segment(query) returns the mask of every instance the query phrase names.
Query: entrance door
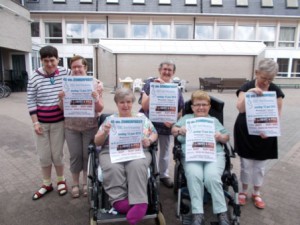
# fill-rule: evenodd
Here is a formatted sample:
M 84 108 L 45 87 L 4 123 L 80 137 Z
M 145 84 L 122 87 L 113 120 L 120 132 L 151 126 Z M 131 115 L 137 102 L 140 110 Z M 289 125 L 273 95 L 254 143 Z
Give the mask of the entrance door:
M 26 71 L 25 59 L 25 55 L 12 55 L 12 62 L 13 68 L 12 75 L 11 80 L 12 78 L 12 90 L 15 91 L 25 91 L 26 89 L 28 77 L 28 75 Z

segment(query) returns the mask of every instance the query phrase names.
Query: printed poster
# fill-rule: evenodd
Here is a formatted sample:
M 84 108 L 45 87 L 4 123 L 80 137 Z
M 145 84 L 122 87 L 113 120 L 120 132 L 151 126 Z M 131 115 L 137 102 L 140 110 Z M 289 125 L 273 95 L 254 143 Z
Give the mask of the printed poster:
M 216 149 L 215 132 L 215 128 L 214 119 L 210 118 L 202 117 L 197 118 L 187 119 L 185 125 L 187 130 L 186 135 L 186 161 L 205 161 L 209 162 L 216 161 Z
M 166 84 L 162 84 L 154 82 L 150 82 L 150 91 L 149 98 L 150 96 L 149 111 L 149 119 L 153 122 L 169 122 L 174 123 L 177 121 L 178 109 L 178 86 L 179 85 L 170 83 Z
M 277 102 L 276 92 L 263 92 L 262 97 L 252 92 L 246 92 L 245 95 L 246 117 L 248 131 L 250 135 L 260 135 L 262 132 L 266 136 L 271 137 L 280 136 L 281 134 L 280 129 L 280 125 Z
M 111 162 L 114 163 L 129 161 L 146 157 L 143 151 L 142 142 L 143 133 L 144 119 L 135 117 L 137 118 L 111 118 L 110 121 L 111 127 L 109 135 L 109 146 L 110 152 Z
M 63 78 L 63 91 L 65 92 L 64 105 L 64 117 L 95 117 L 95 109 L 94 100 L 92 96 L 93 86 L 93 77 L 89 76 L 68 76 Z

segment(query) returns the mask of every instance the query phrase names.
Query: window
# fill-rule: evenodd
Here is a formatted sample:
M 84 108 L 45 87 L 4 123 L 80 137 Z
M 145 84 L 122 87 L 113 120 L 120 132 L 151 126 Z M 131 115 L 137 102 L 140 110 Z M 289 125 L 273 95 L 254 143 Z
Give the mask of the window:
M 277 76 L 282 77 L 287 77 L 288 75 L 288 71 L 289 59 L 285 58 L 283 58 L 279 59 L 281 58 L 277 59 L 277 62 L 279 67 Z
M 205 25 L 196 25 L 195 30 L 195 39 L 203 40 L 207 40 L 214 39 L 214 36 L 213 25 L 207 25 L 203 24 Z
M 45 23 L 45 42 L 48 43 L 63 43 L 62 34 L 62 27 L 61 23 Z
M 104 23 L 88 23 L 88 43 L 90 44 L 99 43 L 99 39 L 102 38 L 106 38 L 106 24 Z
M 300 77 L 300 59 L 293 59 L 292 64 L 291 73 L 291 77 Z
M 159 4 L 171 4 L 171 0 L 159 0 Z
M 67 43 L 84 43 L 83 28 L 83 24 L 81 23 L 67 23 L 66 26 L 66 31 Z
M 211 6 L 222 6 L 222 0 L 211 0 Z
M 236 6 L 241 7 L 247 7 L 248 5 L 248 0 L 236 0 Z
M 281 47 L 294 47 L 295 33 L 295 27 L 280 27 L 279 41 L 278 46 Z
M 27 0 L 27 2 L 32 3 L 38 3 L 40 1 L 38 0 Z
M 40 36 L 39 23 L 40 22 L 32 22 L 31 25 L 31 36 L 34 37 L 39 37 Z
M 107 3 L 112 3 L 116 4 L 119 3 L 119 0 L 106 0 Z
M 185 0 L 185 5 L 197 5 L 197 0 Z
M 127 38 L 127 24 L 123 24 L 115 23 L 116 24 L 111 24 L 110 27 L 111 31 L 110 33 L 110 37 L 115 38 Z
M 238 26 L 237 29 L 236 36 L 236 40 L 255 40 L 255 27 L 253 26 Z
M 260 0 L 262 1 L 261 4 L 262 7 L 271 7 L 272 9 L 273 5 L 273 0 Z
M 94 1 L 92 0 L 80 0 L 80 3 L 92 3 Z
M 192 25 L 184 24 L 176 24 L 175 27 L 175 36 L 174 34 L 175 39 L 192 39 Z
M 157 39 L 168 39 L 170 38 L 170 34 L 171 26 L 168 24 L 154 24 L 153 27 L 152 34 L 152 38 Z
M 264 44 L 269 47 L 274 47 L 275 45 L 275 41 L 276 27 L 272 26 L 262 26 L 258 28 L 259 37 L 257 38 L 261 41 L 264 41 Z
M 145 0 L 133 0 L 133 4 L 145 4 Z
M 286 0 L 286 5 L 287 3 L 286 7 L 289 8 L 298 8 L 299 7 L 298 0 Z
M 143 39 L 148 39 L 149 37 L 149 25 L 147 24 L 132 24 L 131 27 L 131 36 L 132 38 Z
M 53 0 L 53 3 L 65 3 L 67 1 L 65 0 Z
M 231 40 L 233 39 L 233 35 L 234 27 L 231 25 L 219 25 L 217 28 L 217 37 L 218 39 L 227 40 Z

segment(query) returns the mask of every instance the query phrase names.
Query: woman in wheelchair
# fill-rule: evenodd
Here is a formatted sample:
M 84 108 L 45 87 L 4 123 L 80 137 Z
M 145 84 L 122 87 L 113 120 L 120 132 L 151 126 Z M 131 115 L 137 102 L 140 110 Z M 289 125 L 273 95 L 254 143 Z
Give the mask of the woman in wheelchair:
M 126 214 L 126 218 L 130 225 L 134 225 L 144 217 L 147 211 L 148 204 L 147 189 L 147 182 L 148 168 L 151 162 L 151 155 L 148 150 L 148 147 L 157 140 L 158 135 L 151 121 L 142 113 L 132 113 L 132 107 L 135 97 L 132 91 L 126 88 L 121 88 L 116 91 L 114 99 L 118 109 L 118 112 L 106 118 L 100 127 L 95 137 L 94 141 L 97 146 L 102 146 L 102 149 L 99 155 L 100 165 L 103 172 L 103 185 L 106 192 L 108 194 L 110 203 L 119 213 Z M 142 142 L 145 158 L 142 158 L 119 163 L 112 163 L 111 160 L 109 150 L 109 133 L 111 128 L 110 119 L 117 117 L 140 117 L 144 118 L 143 137 Z
M 210 117 L 208 113 L 211 107 L 209 94 L 199 90 L 193 92 L 191 98 L 192 107 L 193 114 L 187 114 L 180 119 L 172 128 L 172 133 L 178 140 L 181 144 L 183 152 L 183 157 L 185 157 L 186 141 L 186 134 L 187 130 L 185 126 L 187 120 L 198 117 L 209 117 L 214 119 L 216 147 L 217 152 L 216 160 L 215 162 L 195 161 L 187 161 L 183 158 L 184 169 L 191 201 L 193 218 L 192 219 L 192 225 L 205 225 L 203 203 L 204 185 L 210 194 L 211 194 L 213 206 L 213 212 L 218 215 L 219 225 L 230 225 L 227 215 L 227 207 L 222 186 L 222 182 L 221 177 L 225 167 L 225 153 L 220 143 L 225 143 L 230 139 L 227 131 L 217 119 L 213 117 Z

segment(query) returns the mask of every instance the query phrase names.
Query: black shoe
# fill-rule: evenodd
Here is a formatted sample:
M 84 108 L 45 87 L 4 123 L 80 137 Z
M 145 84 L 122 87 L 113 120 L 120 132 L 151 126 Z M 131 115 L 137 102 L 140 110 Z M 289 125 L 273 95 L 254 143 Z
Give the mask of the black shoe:
M 227 212 L 222 212 L 224 213 L 219 213 L 218 215 L 219 225 L 230 225 L 230 223 L 228 219 Z
M 205 225 L 204 214 L 193 214 L 192 222 L 191 225 Z
M 168 177 L 164 177 L 166 178 L 160 178 L 160 182 L 161 182 L 168 188 L 172 188 L 174 184 L 173 184 L 172 180 Z

